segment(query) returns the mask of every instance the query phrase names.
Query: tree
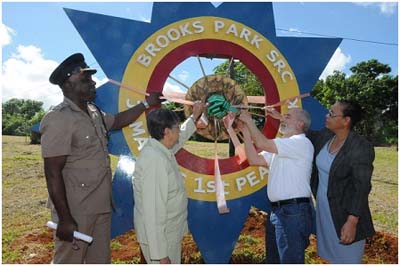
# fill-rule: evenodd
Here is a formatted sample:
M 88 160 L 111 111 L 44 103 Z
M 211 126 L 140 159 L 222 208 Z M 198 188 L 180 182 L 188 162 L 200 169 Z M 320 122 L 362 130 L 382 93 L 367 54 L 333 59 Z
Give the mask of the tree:
M 256 95 L 264 95 L 264 91 L 262 86 L 257 77 L 243 64 L 240 62 L 238 63 L 234 63 L 234 79 L 241 87 L 246 95 L 258 96 Z M 213 69 L 216 74 L 229 75 L 229 62 L 224 62 Z
M 27 135 L 27 127 L 26 122 L 22 116 L 18 114 L 14 115 L 9 114 L 5 114 L 5 116 L 3 112 L 2 125 L 2 131 L 4 135 L 10 135 L 23 136 Z
M 245 95 L 250 96 L 260 96 L 264 95 L 264 91 L 263 87 L 258 79 L 243 63 L 239 62 L 232 62 L 233 66 L 233 70 L 234 74 L 232 75 L 229 62 L 228 61 L 221 64 L 214 68 L 215 74 L 228 75 L 232 76 L 232 77 L 240 86 L 244 90 Z M 259 116 L 254 118 L 256 123 L 257 127 L 261 129 L 264 125 L 265 119 Z M 258 109 L 254 109 L 250 111 L 257 114 L 264 116 L 264 111 Z
M 40 122 L 45 113 L 42 107 L 43 103 L 39 101 L 19 99 L 13 98 L 6 102 L 2 106 L 2 130 L 3 134 L 7 135 L 11 135 L 24 136 L 28 135 L 30 127 L 35 123 Z
M 389 76 L 391 69 L 388 65 L 381 63 L 374 59 L 359 63 L 349 69 L 354 73 L 347 78 L 343 72 L 336 71 L 324 81 L 319 79 L 313 90 L 315 97 L 324 105 L 328 107 L 336 100 L 345 99 L 352 100 L 360 104 L 363 109 L 363 119 L 356 129 L 360 133 L 366 136 L 375 144 L 381 144 L 385 143 L 390 144 L 397 143 L 397 124 L 398 102 L 398 77 Z

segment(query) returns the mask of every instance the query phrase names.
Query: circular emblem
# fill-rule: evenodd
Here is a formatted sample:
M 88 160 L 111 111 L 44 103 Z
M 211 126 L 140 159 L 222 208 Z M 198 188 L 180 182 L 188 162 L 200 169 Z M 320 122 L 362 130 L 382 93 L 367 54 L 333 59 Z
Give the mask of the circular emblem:
M 161 92 L 165 82 L 172 70 L 179 64 L 186 59 L 193 56 L 213 56 L 238 59 L 249 68 L 258 78 L 264 89 L 265 103 L 269 105 L 294 95 L 299 95 L 298 85 L 294 74 L 285 58 L 269 40 L 253 29 L 241 23 L 225 18 L 204 16 L 186 19 L 165 26 L 152 34 L 140 45 L 131 58 L 125 70 L 122 83 L 146 92 Z M 247 162 L 240 164 L 237 157 L 232 157 L 219 160 L 220 170 L 225 188 L 226 200 L 247 196 L 267 185 L 268 169 L 263 167 L 250 167 Z M 199 157 L 182 148 L 176 156 L 182 172 L 185 177 L 186 190 L 189 198 L 206 201 L 215 201 L 214 166 L 214 160 Z M 196 81 L 186 95 L 187 99 L 195 99 L 207 97 L 201 90 L 205 88 L 206 82 L 208 92 L 227 87 L 235 92 L 225 96 L 232 97 L 238 97 L 237 102 L 245 102 L 244 94 L 234 81 L 218 75 L 211 75 Z M 135 123 L 123 129 L 124 136 L 133 155 L 138 156 L 140 151 L 148 137 L 145 115 L 142 115 Z M 120 87 L 119 111 L 125 110 L 143 99 L 143 95 Z M 277 120 L 268 119 L 263 128 L 263 132 L 267 137 L 272 138 L 276 136 L 279 124 Z M 197 131 L 205 137 L 210 137 L 213 128 Z

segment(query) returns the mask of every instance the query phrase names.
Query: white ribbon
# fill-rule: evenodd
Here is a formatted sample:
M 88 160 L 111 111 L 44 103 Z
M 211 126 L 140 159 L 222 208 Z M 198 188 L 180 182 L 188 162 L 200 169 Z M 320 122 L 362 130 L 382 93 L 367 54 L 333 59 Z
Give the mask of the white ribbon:
M 215 137 L 214 146 L 215 153 L 214 168 L 214 177 L 216 192 L 217 206 L 219 214 L 223 214 L 231 212 L 227 206 L 225 198 L 224 185 L 222 181 L 221 175 L 220 173 L 218 157 L 217 144 L 217 136 Z M 217 130 L 217 121 L 218 120 L 214 119 L 214 129 Z

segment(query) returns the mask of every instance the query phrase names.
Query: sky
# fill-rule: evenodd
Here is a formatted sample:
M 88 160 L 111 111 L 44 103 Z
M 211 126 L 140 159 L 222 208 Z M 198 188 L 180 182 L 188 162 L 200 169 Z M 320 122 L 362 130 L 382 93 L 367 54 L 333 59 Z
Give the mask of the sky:
M 15 98 L 43 101 L 45 110 L 62 101 L 63 96 L 59 87 L 49 83 L 48 77 L 61 61 L 71 54 L 79 51 L 85 55 L 86 61 L 90 66 L 99 69 L 94 78 L 98 86 L 107 82 L 107 78 L 100 68 L 93 56 L 63 10 L 64 7 L 119 17 L 143 21 L 151 21 L 152 2 L 122 2 L 118 3 L 98 2 L 1 2 L 2 22 L 0 30 L 0 39 L 2 47 L 2 70 L 1 74 L 2 102 Z M 336 69 L 351 75 L 350 68 L 360 62 L 373 59 L 390 66 L 392 70 L 391 75 L 398 75 L 398 4 L 394 2 L 274 2 L 273 6 L 277 36 L 319 37 L 314 34 L 345 38 L 335 52 L 320 78 L 324 79 Z M 196 59 L 187 59 L 173 70 L 171 75 L 190 87 L 196 80 L 202 77 L 201 71 Z M 212 74 L 213 67 L 223 61 L 202 59 L 202 63 L 207 74 Z M 169 78 L 163 88 L 184 91 L 185 89 Z M 374 43 L 381 42 L 386 44 Z

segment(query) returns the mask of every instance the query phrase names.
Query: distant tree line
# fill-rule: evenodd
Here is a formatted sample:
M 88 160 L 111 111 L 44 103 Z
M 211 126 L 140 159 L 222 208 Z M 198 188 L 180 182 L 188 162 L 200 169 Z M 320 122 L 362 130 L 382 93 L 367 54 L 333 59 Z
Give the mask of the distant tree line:
M 30 128 L 35 124 L 41 121 L 45 113 L 43 109 L 43 102 L 33 100 L 29 100 L 19 99 L 13 98 L 2 104 L 2 135 L 26 136 L 30 135 Z

